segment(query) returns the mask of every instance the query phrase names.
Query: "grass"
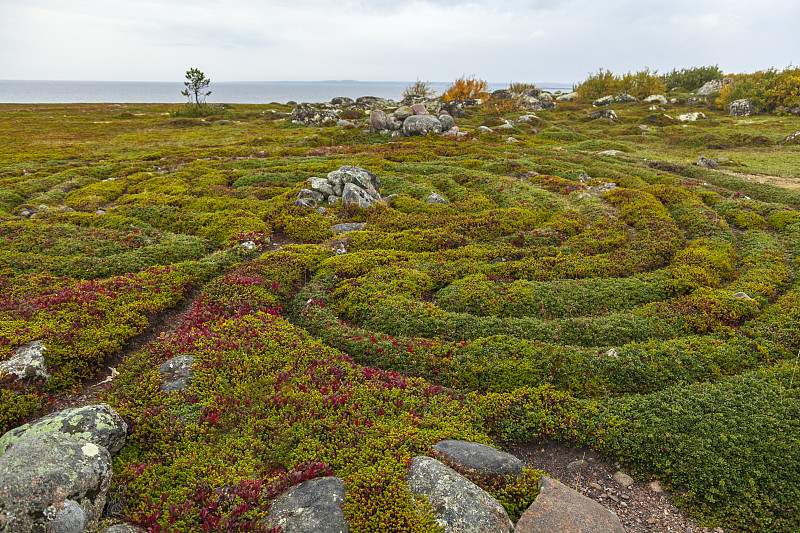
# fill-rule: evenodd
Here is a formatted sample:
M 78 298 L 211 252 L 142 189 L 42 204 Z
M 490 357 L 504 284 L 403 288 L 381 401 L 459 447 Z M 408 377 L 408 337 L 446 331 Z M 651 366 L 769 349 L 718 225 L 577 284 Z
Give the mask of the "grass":
M 152 531 L 259 530 L 270 499 L 290 484 L 331 472 L 344 478 L 349 496 L 344 508 L 353 531 L 433 531 L 430 513 L 402 484 L 409 461 L 441 439 L 458 438 L 499 445 L 551 438 L 592 447 L 630 466 L 640 479 L 658 478 L 699 523 L 744 532 L 800 529 L 800 383 L 796 371 L 800 342 L 800 193 L 784 186 L 800 183 L 800 145 L 781 142 L 800 127 L 800 118 L 763 115 L 736 119 L 713 109 L 668 105 L 668 115 L 700 110 L 708 116 L 694 123 L 654 125 L 648 103 L 617 105 L 618 121 L 589 120 L 590 103 L 565 103 L 537 114 L 536 127 L 513 130 L 518 143 L 505 144 L 506 134 L 476 134 L 477 125 L 499 123 L 491 108 L 476 108 L 457 122 L 468 136 L 388 139 L 363 129 L 307 128 L 274 117 L 292 109 L 279 104 L 232 106 L 221 116 L 177 117 L 169 105 L 0 105 L 0 359 L 35 338 L 51 348 L 52 381 L 27 385 L 4 380 L 0 387 L 0 432 L 44 411 L 54 396 L 71 393 L 100 372 L 107 357 L 195 288 L 202 293 L 176 331 L 145 347 L 118 367 L 120 373 L 106 399 L 129 421 L 129 444 L 115 460 L 112 494 L 120 516 Z M 332 205 L 322 214 L 290 205 L 308 177 L 323 176 L 342 165 L 362 166 L 378 174 L 391 204 L 364 210 Z M 181 353 L 195 356 L 195 386 L 169 397 L 159 392 L 158 364 Z M 480 481 L 516 517 L 535 496 L 536 471 L 518 480 Z M 367 227 L 344 238 L 349 253 L 336 256 L 328 245 L 331 224 L 366 221 Z M 720 159 L 720 171 L 694 166 L 699 155 Z M 296 243 L 265 253 L 269 239 L 287 237 Z M 449 198 L 446 206 L 424 203 L 432 191 Z M 732 298 L 744 290 L 753 300 Z

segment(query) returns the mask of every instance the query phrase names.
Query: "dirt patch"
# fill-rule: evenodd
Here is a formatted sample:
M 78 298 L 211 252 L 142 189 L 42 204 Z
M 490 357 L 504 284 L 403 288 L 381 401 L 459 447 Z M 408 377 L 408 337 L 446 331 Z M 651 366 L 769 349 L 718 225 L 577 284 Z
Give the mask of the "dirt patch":
M 623 487 L 612 477 L 620 469 L 618 463 L 603 461 L 598 452 L 585 448 L 570 447 L 555 440 L 542 443 L 530 443 L 514 447 L 507 451 L 522 460 L 526 466 L 541 470 L 584 495 L 596 501 L 616 514 L 628 533 L 722 533 L 722 528 L 699 527 L 694 520 L 673 505 L 669 493 L 652 484 L 655 480 L 636 481 L 629 487 Z
M 764 184 L 768 184 L 796 191 L 800 191 L 800 178 L 791 178 L 776 176 L 758 175 L 725 171 L 726 173 L 744 180 Z

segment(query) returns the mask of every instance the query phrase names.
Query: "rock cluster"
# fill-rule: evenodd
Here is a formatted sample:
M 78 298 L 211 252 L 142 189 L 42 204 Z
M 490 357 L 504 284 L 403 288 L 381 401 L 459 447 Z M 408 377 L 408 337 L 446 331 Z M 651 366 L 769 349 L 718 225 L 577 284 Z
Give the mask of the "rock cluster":
M 326 179 L 314 177 L 308 179 L 310 188 L 301 189 L 294 204 L 296 207 L 315 208 L 321 203 L 334 204 L 340 202 L 347 204 L 352 202 L 362 208 L 367 208 L 377 203 L 385 203 L 379 192 L 381 184 L 378 176 L 371 172 L 362 168 L 350 166 L 343 166 L 336 170 L 329 173 Z

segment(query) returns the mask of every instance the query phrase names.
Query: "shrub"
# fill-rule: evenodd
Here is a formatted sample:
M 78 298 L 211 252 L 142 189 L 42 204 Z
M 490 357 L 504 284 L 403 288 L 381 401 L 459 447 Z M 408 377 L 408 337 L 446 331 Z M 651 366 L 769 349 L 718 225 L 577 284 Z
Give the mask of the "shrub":
M 663 77 L 657 75 L 657 71 L 651 71 L 647 67 L 634 73 L 629 72 L 621 76 L 615 75 L 610 71 L 600 68 L 596 74 L 591 75 L 574 90 L 583 98 L 592 100 L 608 95 L 613 95 L 619 93 L 627 93 L 641 99 L 653 94 L 664 93 L 666 89 Z
M 477 78 L 473 75 L 469 77 L 463 76 L 455 80 L 453 84 L 447 88 L 442 97 L 445 101 L 475 99 L 484 99 L 488 97 L 488 83 L 484 80 Z
M 698 89 L 708 82 L 717 79 L 722 79 L 724 75 L 717 65 L 712 66 L 684 68 L 680 70 L 674 69 L 670 72 L 663 75 L 663 77 L 667 90 L 671 90 L 679 88 L 688 91 L 693 91 Z
M 415 82 L 405 87 L 402 93 L 403 99 L 412 98 L 420 98 L 429 99 L 435 97 L 435 92 L 431 87 L 430 81 L 422 81 L 418 79 Z
M 749 99 L 762 111 L 771 112 L 777 110 L 782 111 L 786 108 L 800 106 L 800 68 L 788 67 L 781 72 L 773 68 L 753 73 L 737 75 L 733 82 L 723 87 L 716 102 L 719 108 L 726 110 L 732 101 L 739 99 Z

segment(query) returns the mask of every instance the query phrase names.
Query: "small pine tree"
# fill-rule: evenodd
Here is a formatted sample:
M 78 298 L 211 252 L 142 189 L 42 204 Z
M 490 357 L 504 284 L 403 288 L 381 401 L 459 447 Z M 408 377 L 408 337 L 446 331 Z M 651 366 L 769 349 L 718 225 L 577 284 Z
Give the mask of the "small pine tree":
M 205 78 L 205 74 L 194 67 L 187 71 L 185 76 L 187 80 L 184 84 L 186 88 L 180 93 L 187 97 L 190 105 L 194 99 L 194 105 L 198 108 L 205 105 L 205 98 L 212 93 L 204 90 L 210 85 L 210 79 Z

